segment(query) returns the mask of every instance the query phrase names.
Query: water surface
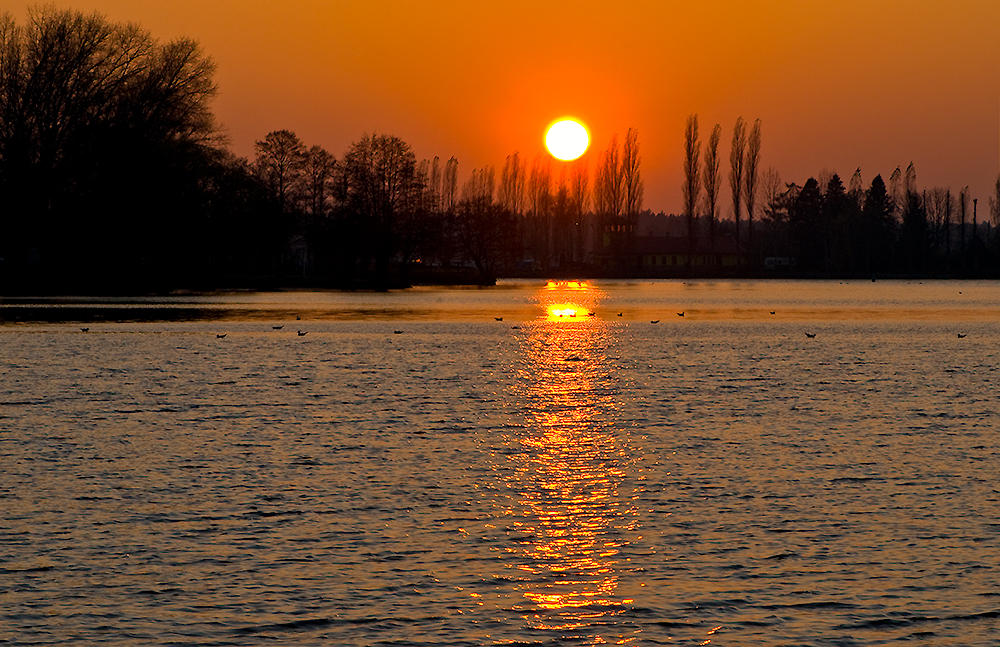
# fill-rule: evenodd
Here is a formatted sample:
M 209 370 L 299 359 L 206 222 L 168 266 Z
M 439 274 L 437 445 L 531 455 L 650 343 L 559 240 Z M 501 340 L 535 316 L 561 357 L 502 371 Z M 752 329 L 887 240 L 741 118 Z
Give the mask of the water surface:
M 427 289 L 398 293 L 277 293 L 120 300 L 30 299 L 0 305 L 0 564 L 0 639 L 17 644 L 384 645 L 578 644 L 763 645 L 995 645 L 1000 631 L 1000 492 L 997 485 L 1000 288 L 989 282 L 663 282 L 572 285 L 509 283 L 494 289 Z

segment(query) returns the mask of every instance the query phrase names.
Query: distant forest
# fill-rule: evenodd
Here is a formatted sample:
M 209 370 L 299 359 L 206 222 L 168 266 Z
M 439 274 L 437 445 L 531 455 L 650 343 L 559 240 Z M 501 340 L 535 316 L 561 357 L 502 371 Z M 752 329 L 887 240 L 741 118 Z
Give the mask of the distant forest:
M 217 91 L 212 60 L 190 39 L 160 42 L 139 26 L 113 23 L 103 17 L 47 7 L 32 9 L 24 25 L 0 15 L 0 293 L 145 293 L 192 290 L 310 287 L 384 289 L 422 282 L 491 284 L 499 277 L 844 276 L 1000 276 L 1000 177 L 983 216 L 968 189 L 919 188 L 913 164 L 864 184 L 859 168 L 845 181 L 832 171 L 799 183 L 784 183 L 773 169 L 760 170 L 761 123 L 736 120 L 725 175 L 720 152 L 721 126 L 716 124 L 703 144 L 694 115 L 684 131 L 684 207 L 678 216 L 645 210 L 638 133 L 630 128 L 620 143 L 614 138 L 593 164 L 508 155 L 498 173 L 492 166 L 461 173 L 456 157 L 418 160 L 408 144 L 394 135 L 365 134 L 338 157 L 284 129 L 262 135 L 251 160 L 231 154 L 209 106 Z

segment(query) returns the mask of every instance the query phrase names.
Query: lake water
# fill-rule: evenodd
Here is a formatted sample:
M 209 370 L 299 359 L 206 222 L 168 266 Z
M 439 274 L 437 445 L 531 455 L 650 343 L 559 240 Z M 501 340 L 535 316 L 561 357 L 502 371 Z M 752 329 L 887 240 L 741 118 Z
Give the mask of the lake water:
M 15 644 L 330 645 L 1000 645 L 1000 285 L 988 282 L 663 282 L 509 283 L 490 289 L 423 289 L 394 293 L 282 293 L 110 300 L 28 299 L 0 301 L 0 639 Z

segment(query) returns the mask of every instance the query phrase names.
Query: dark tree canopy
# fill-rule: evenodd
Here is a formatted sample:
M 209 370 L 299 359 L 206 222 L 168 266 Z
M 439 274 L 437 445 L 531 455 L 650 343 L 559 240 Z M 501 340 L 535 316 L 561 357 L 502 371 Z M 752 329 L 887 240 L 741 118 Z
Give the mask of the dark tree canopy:
M 254 163 L 255 171 L 277 197 L 280 211 L 285 212 L 294 180 L 298 171 L 304 167 L 306 147 L 296 134 L 289 130 L 283 129 L 268 133 L 263 140 L 257 141 L 255 145 L 256 157 Z
M 137 25 L 115 23 L 98 15 L 47 7 L 32 9 L 23 23 L 0 14 L 0 292 L 159 292 L 173 289 L 262 288 L 305 286 L 387 289 L 417 281 L 490 283 L 499 276 L 635 276 L 799 274 L 813 276 L 920 273 L 997 275 L 1000 270 L 1000 179 L 988 201 L 992 217 L 977 222 L 974 199 L 970 222 L 966 190 L 955 205 L 947 187 L 918 191 L 913 164 L 892 174 L 888 187 L 877 175 L 866 191 L 859 168 L 845 185 L 839 176 L 784 185 L 773 168 L 761 175 L 763 205 L 757 205 L 760 122 L 736 121 L 729 153 L 733 218 L 717 218 L 721 127 L 714 126 L 702 157 L 696 114 L 689 118 L 684 138 L 684 212 L 674 216 L 642 209 L 643 188 L 637 132 L 628 128 L 623 147 L 613 137 L 591 176 L 585 162 L 555 168 L 548 155 L 526 162 L 513 153 L 498 175 L 492 165 L 472 171 L 461 185 L 456 157 L 419 160 L 405 140 L 386 134 L 365 135 L 338 158 L 320 146 L 306 144 L 291 130 L 273 130 L 258 141 L 252 161 L 234 155 L 224 148 L 210 108 L 215 91 L 213 63 L 192 40 L 159 41 Z
M 415 189 L 416 175 L 416 161 L 414 153 L 407 143 L 395 136 L 374 134 L 366 136 L 351 146 L 344 159 L 344 168 L 349 201 L 361 216 L 373 219 L 381 227 L 391 227 L 392 219 Z
M 415 155 L 409 145 L 395 135 L 367 135 L 353 145 L 344 157 L 343 168 L 345 179 L 347 205 L 360 219 L 372 242 L 375 265 L 375 280 L 378 287 L 389 286 L 388 266 L 395 247 L 397 234 L 396 225 L 404 210 L 408 209 L 422 187 L 417 179 Z
M 17 24 L 10 15 L 0 16 L 0 191 L 5 203 L 2 213 L 3 255 L 9 267 L 27 263 L 40 272 L 98 267 L 110 249 L 122 263 L 120 267 L 105 267 L 98 271 L 126 274 L 138 265 L 161 266 L 178 224 L 175 214 L 188 213 L 201 202 L 199 177 L 216 153 L 211 147 L 218 139 L 209 102 L 215 93 L 214 66 L 194 42 L 183 38 L 163 44 L 135 25 L 114 23 L 100 16 L 47 7 L 30 10 L 26 24 Z
M 866 259 L 866 272 L 884 271 L 891 263 L 893 250 L 892 246 L 894 230 L 893 212 L 894 208 L 892 199 L 887 192 L 885 184 L 880 175 L 876 175 L 873 179 L 870 188 L 866 191 L 864 207 L 862 211 L 862 220 L 865 233 Z

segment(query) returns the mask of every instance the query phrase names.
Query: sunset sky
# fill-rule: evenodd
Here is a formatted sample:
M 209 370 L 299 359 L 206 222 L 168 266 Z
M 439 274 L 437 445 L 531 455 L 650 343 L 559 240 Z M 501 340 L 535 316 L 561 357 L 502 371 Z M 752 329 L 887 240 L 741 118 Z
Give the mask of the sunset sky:
M 920 186 L 969 184 L 984 216 L 988 193 L 1000 166 L 1000 1 L 973 1 L 690 2 L 524 1 L 337 2 L 328 0 L 60 0 L 56 6 L 98 11 L 116 20 L 138 22 L 163 39 L 184 35 L 197 39 L 218 64 L 216 113 L 237 153 L 250 155 L 254 141 L 273 129 L 290 128 L 309 144 L 321 144 L 338 156 L 364 132 L 394 133 L 412 144 L 418 157 L 458 156 L 463 179 L 472 168 L 493 163 L 499 170 L 507 153 L 542 154 L 544 127 L 557 116 L 574 115 L 588 124 L 595 142 L 587 155 L 593 159 L 614 134 L 635 126 L 640 134 L 647 208 L 681 211 L 682 128 L 689 113 L 698 113 L 704 139 L 716 121 L 723 125 L 723 154 L 728 160 L 728 141 L 735 117 L 762 118 L 764 167 L 774 166 L 785 181 L 800 181 L 827 168 L 847 178 L 860 165 L 865 182 L 914 161 Z M 0 6 L 23 20 L 28 2 L 0 0 Z

